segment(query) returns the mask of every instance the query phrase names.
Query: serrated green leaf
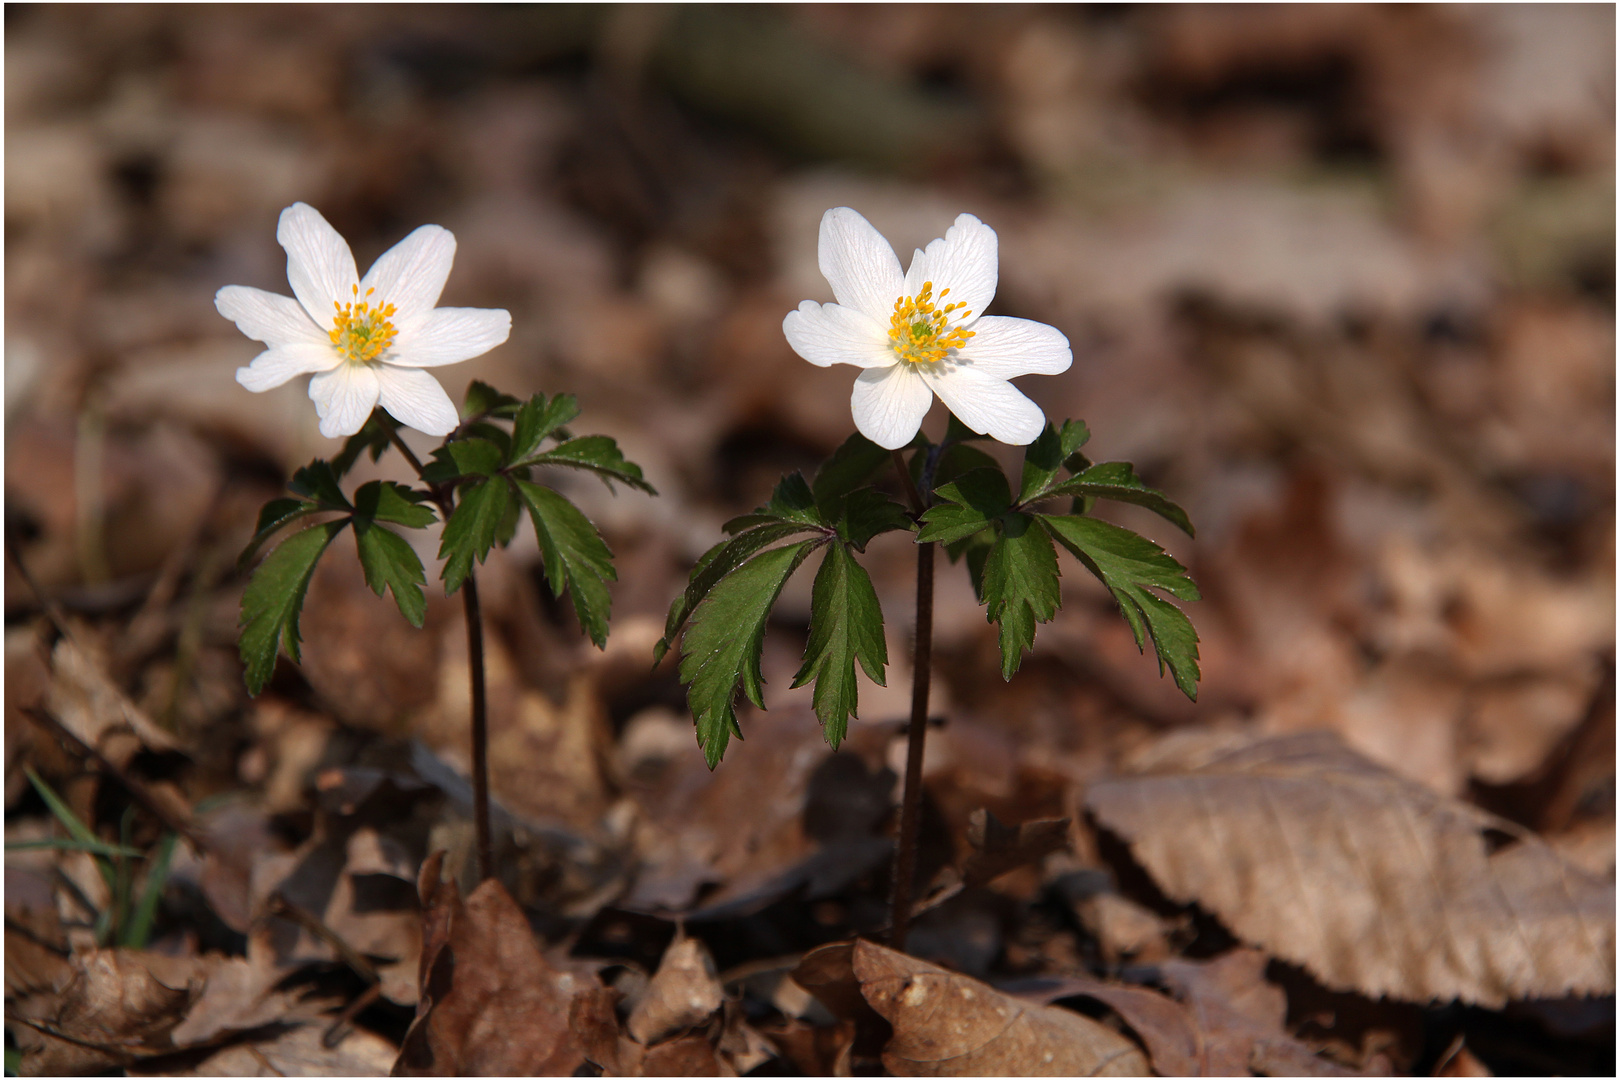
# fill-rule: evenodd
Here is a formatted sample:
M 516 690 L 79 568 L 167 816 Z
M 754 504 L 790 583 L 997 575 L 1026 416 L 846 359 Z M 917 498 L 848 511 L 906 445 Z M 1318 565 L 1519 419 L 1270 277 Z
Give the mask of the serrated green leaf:
M 338 479 L 329 463 L 317 458 L 309 464 L 297 470 L 287 487 L 296 494 L 319 503 L 322 509 L 337 510 L 351 510 L 349 502 L 343 494 Z
M 450 442 L 434 450 L 433 459 L 424 468 L 422 476 L 428 483 L 443 483 L 467 477 L 490 476 L 499 471 L 505 461 L 505 448 L 494 440 L 485 438 L 466 438 Z M 504 433 L 498 433 L 504 439 Z
M 660 662 L 695 608 L 722 579 L 765 547 L 806 531 L 807 527 L 797 523 L 772 520 L 715 545 L 702 556 L 692 570 L 686 590 L 672 602 L 666 621 L 665 635 L 655 647 L 654 665 Z
M 1051 621 L 1061 602 L 1056 552 L 1050 536 L 1027 515 L 1016 513 L 1004 517 L 996 540 L 988 550 L 982 569 L 982 589 L 988 620 L 998 625 L 1003 677 L 1009 680 L 1021 664 L 1023 653 L 1032 648 L 1037 624 Z
M 448 595 L 453 595 L 460 587 L 472 569 L 475 560 L 481 565 L 494 543 L 510 499 L 510 484 L 503 478 L 494 478 L 465 485 L 461 490 L 461 496 L 442 532 L 439 557 L 445 561 L 441 574 Z
M 423 589 L 426 579 L 421 561 L 409 543 L 396 533 L 367 518 L 357 516 L 353 523 L 358 552 L 367 583 L 378 596 L 382 596 L 385 588 L 391 589 L 400 612 L 413 627 L 422 627 L 425 615 L 425 600 Z
M 791 686 L 798 687 L 814 679 L 813 704 L 829 745 L 836 750 L 847 732 L 848 718 L 857 714 L 858 690 L 855 668 L 856 661 L 877 686 L 885 685 L 884 671 L 887 661 L 881 609 L 869 575 L 843 544 L 829 544 L 813 586 L 810 632 L 803 662 Z
M 732 733 L 740 734 L 735 712 L 735 698 L 739 686 L 751 702 L 763 708 L 760 660 L 764 633 L 769 614 L 786 580 L 821 541 L 809 540 L 763 552 L 720 580 L 693 612 L 682 640 L 681 681 L 688 684 L 688 701 L 707 763 L 712 770 L 720 761 Z
M 905 508 L 874 488 L 862 488 L 832 502 L 830 509 L 836 516 L 836 528 L 840 537 L 860 551 L 864 551 L 870 540 L 881 533 L 900 530 L 910 530 L 915 527 Z
M 614 439 L 601 435 L 592 435 L 570 439 L 543 453 L 531 456 L 526 463 L 537 466 L 556 465 L 585 469 L 594 472 L 607 483 L 610 489 L 614 480 L 656 496 L 656 490 L 646 482 L 639 466 L 625 459 Z
M 1180 690 L 1195 701 L 1199 677 L 1197 633 L 1184 612 L 1147 590 L 1156 588 L 1186 602 L 1200 599 L 1199 591 L 1182 566 L 1154 543 L 1126 529 L 1089 517 L 1036 515 L 1046 528 L 1111 590 L 1141 649 L 1151 636 L 1162 674 L 1167 664 Z
M 465 419 L 486 415 L 509 417 L 515 415 L 522 403 L 519 399 L 501 392 L 481 381 L 474 380 L 469 386 L 461 410 L 461 416 Z
M 1048 497 L 1048 491 L 1056 482 L 1060 468 L 1073 467 L 1070 462 L 1084 461 L 1083 454 L 1076 458 L 1079 448 L 1089 440 L 1089 430 L 1082 421 L 1065 420 L 1061 429 L 1048 422 L 1042 433 L 1026 450 L 1020 486 L 1019 503 L 1026 504 L 1037 499 Z
M 967 537 L 987 527 L 1010 508 L 1011 497 L 1006 478 L 999 468 L 982 468 L 969 471 L 956 479 L 935 489 L 936 503 L 923 514 L 923 527 L 917 542 L 940 542 L 949 544 Z
M 569 591 L 578 620 L 594 644 L 605 648 L 611 603 L 607 582 L 617 579 L 611 552 L 591 522 L 566 498 L 552 489 L 518 479 L 515 483 L 534 524 L 547 578 L 555 597 L 560 597 L 565 588 Z
M 542 442 L 580 414 L 577 398 L 570 394 L 558 394 L 547 400 L 544 394 L 536 394 L 518 410 L 512 432 L 510 460 L 520 465 L 537 453 Z
M 827 504 L 866 484 L 872 476 L 892 461 L 892 452 L 884 449 L 858 433 L 850 436 L 817 471 L 812 486 L 813 499 L 819 504 Z
M 253 537 L 237 559 L 238 570 L 245 570 L 264 543 L 276 532 L 287 525 L 318 512 L 322 509 L 319 505 L 302 499 L 278 498 L 266 503 L 261 509 Z
M 359 431 L 349 437 L 331 463 L 334 474 L 339 478 L 345 476 L 363 452 L 369 451 L 372 460 L 376 462 L 391 444 L 393 435 L 402 425 L 381 407 L 376 407 Z
M 333 538 L 349 523 L 347 519 L 312 526 L 288 537 L 258 565 L 243 593 L 239 652 L 246 669 L 245 678 L 250 694 L 257 695 L 270 680 L 279 647 L 283 646 L 295 662 L 300 659 L 298 617 L 316 563 Z
M 434 510 L 424 503 L 429 498 L 426 494 L 393 482 L 383 481 L 370 481 L 356 489 L 354 500 L 355 511 L 358 516 L 414 528 L 423 528 L 438 520 Z
M 1162 492 L 1144 485 L 1134 473 L 1132 465 L 1126 462 L 1110 462 L 1094 465 L 1051 488 L 1043 497 L 1071 496 L 1089 499 L 1103 498 L 1138 505 L 1150 510 L 1169 521 L 1189 536 L 1195 535 L 1194 528 L 1185 512 Z

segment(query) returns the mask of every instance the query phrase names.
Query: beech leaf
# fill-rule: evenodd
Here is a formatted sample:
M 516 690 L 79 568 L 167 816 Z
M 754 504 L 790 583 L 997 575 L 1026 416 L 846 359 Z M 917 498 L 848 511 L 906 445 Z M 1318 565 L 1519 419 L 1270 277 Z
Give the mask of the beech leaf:
M 1612 994 L 1615 986 L 1615 886 L 1567 863 L 1540 838 L 1477 807 L 1447 798 L 1363 759 L 1325 732 L 1237 742 L 1205 736 L 1167 739 L 1139 774 L 1100 781 L 1089 789 L 1087 804 L 1102 824 L 1119 835 L 1170 898 L 1202 905 L 1243 939 L 1309 971 L 1327 987 L 1418 1002 L 1457 1000 L 1494 1009 L 1515 999 Z

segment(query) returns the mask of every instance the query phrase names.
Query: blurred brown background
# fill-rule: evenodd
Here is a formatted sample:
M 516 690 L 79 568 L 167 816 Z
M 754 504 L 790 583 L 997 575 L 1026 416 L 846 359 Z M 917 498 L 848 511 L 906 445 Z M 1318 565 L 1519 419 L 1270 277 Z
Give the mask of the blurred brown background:
M 976 805 L 1026 817 L 1073 812 L 1076 786 L 1148 738 L 1183 725 L 1332 730 L 1365 755 L 1446 795 L 1468 797 L 1538 830 L 1575 862 L 1613 877 L 1615 39 L 1611 6 L 272 7 L 6 6 L 5 514 L 35 575 L 104 654 L 115 681 L 187 747 L 189 794 L 249 789 L 270 813 L 297 810 L 312 766 L 352 761 L 368 741 L 418 739 L 461 768 L 466 707 L 459 605 L 431 600 L 428 629 L 413 632 L 365 588 L 342 541 L 317 579 L 304 620 L 307 660 L 250 703 L 235 658 L 236 552 L 290 470 L 339 444 L 320 438 L 302 380 L 256 397 L 232 379 L 259 348 L 213 311 L 213 291 L 230 283 L 288 292 L 275 216 L 297 199 L 314 204 L 350 241 L 362 268 L 419 223 L 443 224 L 460 244 L 444 303 L 511 309 L 512 340 L 484 358 L 436 372 L 456 399 L 474 377 L 519 395 L 570 390 L 582 398 L 581 430 L 613 434 L 662 493 L 656 500 L 561 476 L 620 556 L 612 641 L 597 655 L 540 586 L 533 544 L 521 539 L 484 572 L 493 631 L 496 793 L 522 820 L 554 822 L 611 849 L 638 822 L 675 831 L 681 776 L 708 783 L 670 667 L 649 675 L 650 648 L 691 561 L 787 470 L 811 467 L 849 433 L 850 370 L 812 368 L 786 347 L 780 318 L 802 298 L 831 299 L 813 258 L 821 212 L 849 204 L 908 254 L 968 210 L 999 231 L 1002 280 L 992 311 L 1055 323 L 1075 349 L 1070 372 L 1020 384 L 1054 418 L 1084 418 L 1095 460 L 1127 460 L 1190 511 L 1196 543 L 1131 508 L 1112 511 L 1186 561 L 1207 598 L 1188 609 L 1203 638 L 1204 686 L 1194 707 L 1139 653 L 1102 588 L 1065 561 L 1065 605 L 1011 685 L 998 678 L 994 637 L 959 570 L 939 586 L 937 704 L 952 720 L 930 747 L 930 790 L 954 831 Z M 29 736 L 12 710 L 52 681 L 38 602 L 7 563 L 7 804 Z M 744 892 L 745 861 L 722 834 L 652 842 L 639 896 L 679 910 L 705 881 Z M 768 715 L 744 722 L 815 742 L 807 690 L 788 691 L 808 616 L 809 577 L 790 586 L 767 641 Z M 877 728 L 905 713 L 910 551 L 894 536 L 871 549 L 891 641 L 889 689 L 863 684 L 861 720 Z M 733 747 L 720 770 L 763 771 L 769 734 Z M 392 457 L 355 474 L 404 477 Z M 765 806 L 788 785 L 734 798 Z

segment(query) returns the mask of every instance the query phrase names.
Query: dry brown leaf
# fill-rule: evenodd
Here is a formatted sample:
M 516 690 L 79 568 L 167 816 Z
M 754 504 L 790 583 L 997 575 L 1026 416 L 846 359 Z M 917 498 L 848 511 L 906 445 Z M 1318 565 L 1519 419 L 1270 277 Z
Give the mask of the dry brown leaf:
M 1149 1062 L 1129 1038 L 1074 1012 L 1051 1006 L 1039 1006 L 1005 995 L 978 981 L 869 942 L 856 941 L 852 954 L 852 968 L 867 1002 L 894 1027 L 894 1035 L 883 1055 L 884 1065 L 897 1076 L 1032 1075 L 1144 1075 Z
M 1457 999 L 1494 1008 L 1514 999 L 1614 992 L 1614 887 L 1563 861 L 1547 844 L 1511 823 L 1390 773 L 1351 752 L 1330 735 L 1312 733 L 1233 744 L 1174 738 L 1160 743 L 1141 774 L 1102 781 L 1092 786 L 1086 802 L 1102 823 L 1128 841 L 1134 854 L 1172 899 L 1202 904 L 1246 940 L 1307 969 L 1330 988 L 1418 1001 Z
M 53 681 L 47 700 L 48 708 L 67 728 L 88 745 L 103 750 L 117 765 L 123 765 L 142 746 L 159 751 L 175 749 L 177 744 L 170 734 L 158 726 L 112 681 L 101 664 L 73 639 L 63 637 L 52 652 Z M 103 742 L 108 735 L 124 729 L 132 730 L 140 743 L 127 742 L 110 748 Z
M 258 1077 L 283 1076 L 385 1076 L 399 1051 L 389 1040 L 363 1028 L 353 1028 L 336 1047 L 327 1047 L 322 1040 L 328 1024 L 324 1022 L 290 1026 L 276 1025 L 270 1038 L 230 1044 L 187 1068 L 152 1070 L 137 1068 L 130 1070 L 133 1076 L 226 1076 Z
M 454 883 L 441 881 L 442 851 L 425 860 L 418 883 L 424 912 L 420 994 L 417 1015 L 404 1039 L 394 1075 L 567 1075 L 584 1062 L 584 1056 L 568 1026 L 571 999 L 587 988 L 574 973 L 557 971 L 544 959 L 525 916 L 497 880 L 486 880 L 463 902 Z
M 27 1075 L 54 1075 L 101 1071 L 174 1050 L 171 1034 L 182 1020 L 201 988 L 192 962 L 130 950 L 96 949 L 70 958 L 71 976 L 56 995 L 38 995 L 27 1011 L 27 1023 L 13 1026 L 23 1056 L 21 1072 Z M 8 971 L 8 1000 L 12 981 Z
M 1251 1070 L 1266 1075 L 1349 1076 L 1357 1073 L 1313 1053 L 1310 1048 L 1288 1035 L 1284 1028 L 1288 1004 L 1283 990 L 1267 981 L 1263 975 L 1267 959 L 1259 950 L 1237 949 L 1209 962 L 1178 960 L 1163 965 L 1160 972 L 1193 1016 L 1208 1065 L 1207 1075 L 1228 1075 Z
M 651 981 L 631 1012 L 625 1025 L 631 1037 L 649 1047 L 678 1032 L 692 1028 L 704 1022 L 722 1006 L 725 996 L 708 951 L 699 939 L 679 936 L 668 946 Z
M 1069 842 L 1069 818 L 1030 821 L 1014 826 L 1004 824 L 986 809 L 981 808 L 970 815 L 967 836 L 973 849 L 963 864 L 962 879 L 968 887 L 984 884 L 1018 867 L 1039 861 L 1052 852 L 1067 849 Z

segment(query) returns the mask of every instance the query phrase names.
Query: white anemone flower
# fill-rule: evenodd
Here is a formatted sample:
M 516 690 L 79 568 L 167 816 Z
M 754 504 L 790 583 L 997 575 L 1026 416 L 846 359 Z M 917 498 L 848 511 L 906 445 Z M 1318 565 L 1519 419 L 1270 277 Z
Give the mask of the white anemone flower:
M 330 438 L 355 434 L 378 403 L 399 422 L 436 437 L 448 434 L 460 423 L 457 409 L 436 379 L 424 369 L 455 363 L 481 355 L 508 339 L 511 319 L 506 309 L 435 308 L 456 254 L 453 234 L 438 225 L 421 226 L 380 257 L 361 279 L 349 246 L 316 209 L 299 202 L 281 212 L 276 238 L 288 255 L 288 279 L 296 299 L 249 287 L 227 286 L 216 293 L 216 309 L 246 334 L 269 348 L 235 374 L 238 382 L 252 392 L 264 392 L 303 374 L 313 374 L 308 390 L 320 418 L 320 433 Z
M 1041 409 L 1006 381 L 1025 374 L 1059 374 L 1073 361 L 1066 336 L 1051 326 L 1023 319 L 982 314 L 995 294 L 998 274 L 997 233 L 971 214 L 960 214 L 944 236 L 915 253 L 905 273 L 891 245 L 862 215 L 848 207 L 828 209 L 820 224 L 818 264 L 838 302 L 822 304 L 807 300 L 784 318 L 783 331 L 797 354 L 819 367 L 843 362 L 863 369 L 854 384 L 851 404 L 855 426 L 864 436 L 888 450 L 904 447 L 915 437 L 935 395 L 968 428 L 1008 444 L 1025 446 L 1039 436 L 1046 423 Z

